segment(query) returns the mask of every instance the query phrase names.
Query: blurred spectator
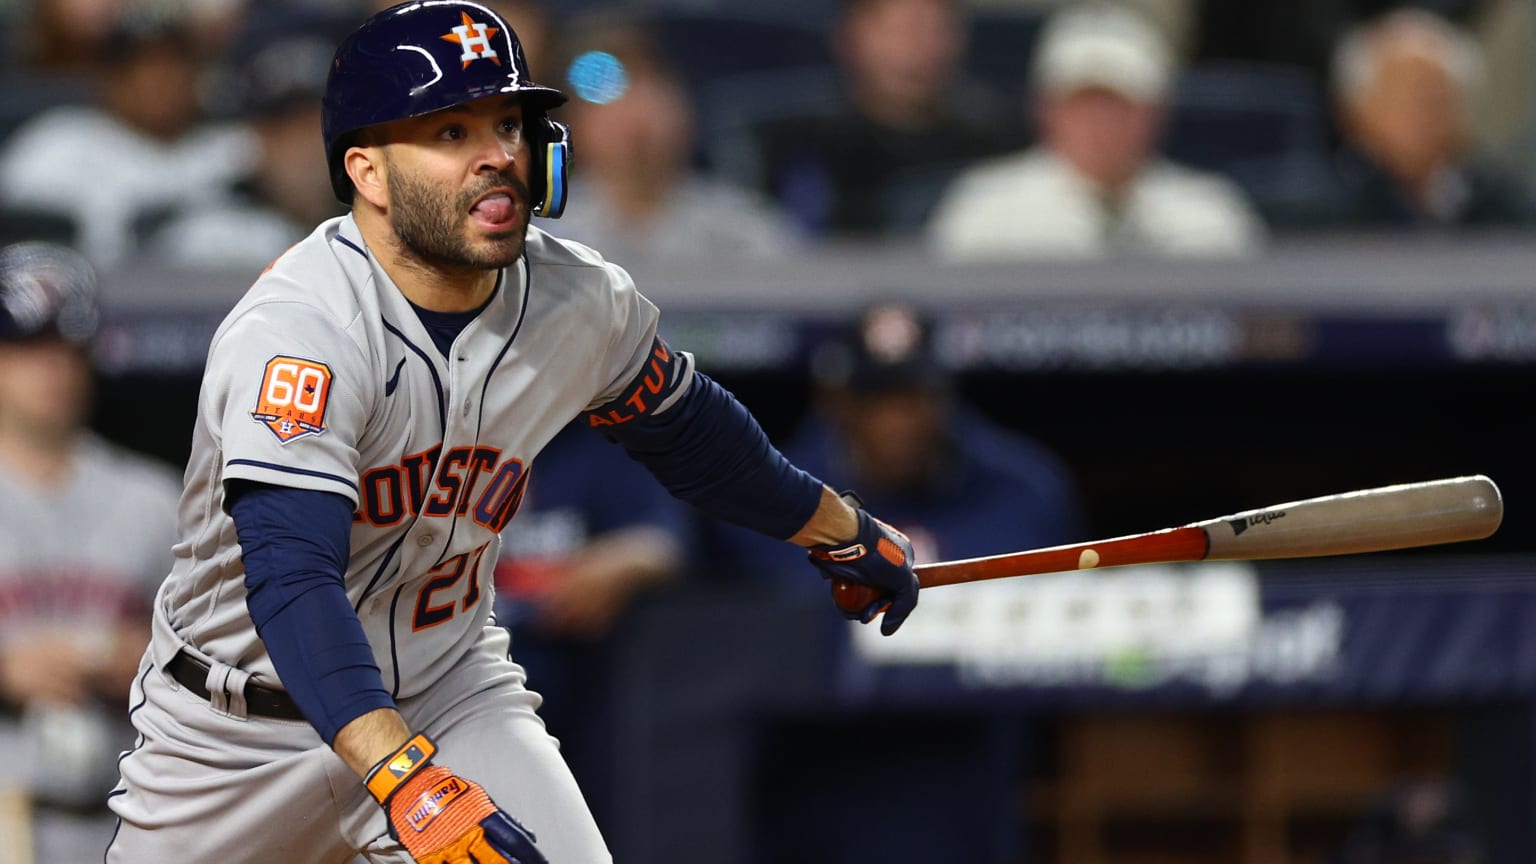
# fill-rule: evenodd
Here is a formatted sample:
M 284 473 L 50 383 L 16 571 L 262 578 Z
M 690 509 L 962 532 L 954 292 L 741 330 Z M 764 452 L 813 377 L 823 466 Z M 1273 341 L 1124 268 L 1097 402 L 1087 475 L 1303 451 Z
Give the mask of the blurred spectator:
M 496 617 L 512 634 L 514 655 L 529 674 L 529 687 L 545 697 L 540 712 L 551 733 L 561 740 L 563 752 L 601 825 L 611 805 L 610 712 L 605 710 L 614 667 L 613 644 L 610 638 L 637 597 L 677 577 L 688 558 L 690 541 L 684 507 L 623 451 L 577 421 L 563 430 L 538 456 L 517 514 L 504 533 L 496 572 L 497 594 Z
M 245 172 L 253 149 L 246 131 L 200 125 L 197 89 L 199 70 L 196 40 L 177 18 L 147 13 L 126 16 L 105 42 L 104 107 L 68 106 L 44 112 L 15 131 L 0 159 L 0 203 L 45 209 L 74 218 L 82 251 L 98 266 L 116 263 L 132 251 L 137 241 L 136 230 L 175 205 L 208 197 Z
M 130 0 L 31 0 L 27 16 L 22 19 L 20 30 L 21 40 L 18 46 L 25 67 L 34 72 L 62 75 L 74 75 L 97 72 L 101 61 L 110 51 L 109 39 Z
M 172 264 L 258 268 L 266 266 L 313 229 L 315 225 L 342 212 L 332 193 L 319 132 L 321 125 L 321 99 L 336 40 L 327 39 L 323 27 L 300 35 L 288 34 L 267 38 L 237 64 L 231 83 L 235 103 L 256 137 L 256 155 L 250 174 L 220 194 L 188 203 L 144 244 L 150 260 Z
M 1327 221 L 1365 227 L 1453 226 L 1476 227 L 1527 225 L 1536 222 L 1536 199 L 1521 178 L 1480 157 L 1473 146 L 1467 106 L 1481 80 L 1481 58 L 1475 41 L 1445 19 L 1422 10 L 1398 10 L 1351 31 L 1338 45 L 1334 83 L 1344 145 L 1336 161 L 1340 197 Z
M 572 125 L 575 146 L 574 201 L 560 221 L 542 224 L 547 231 L 599 248 L 607 258 L 622 262 L 631 257 L 680 258 L 750 256 L 765 257 L 789 252 L 801 243 L 793 225 L 767 202 L 746 191 L 695 172 L 691 164 L 694 146 L 694 117 L 690 97 L 647 31 L 635 24 L 612 20 L 583 26 L 569 39 L 567 89 L 573 100 L 561 110 L 561 118 Z
M 96 325 L 95 280 L 85 260 L 63 247 L 33 241 L 0 248 L 0 786 L 18 782 L 34 792 L 36 861 L 90 861 L 99 859 L 116 823 L 104 805 L 115 778 L 116 754 L 132 746 L 134 735 L 127 723 L 127 694 L 148 636 L 149 604 L 156 586 L 169 570 L 179 481 L 170 471 L 113 447 L 84 429 L 92 395 L 88 343 Z
M 946 193 L 930 226 L 932 244 L 945 257 L 970 260 L 1039 257 L 1081 258 L 1130 253 L 1228 257 L 1253 252 L 1263 242 L 1264 225 L 1239 188 L 1229 180 L 1174 164 L 1157 153 L 1175 68 L 1167 48 L 1149 24 L 1127 9 L 1090 4 L 1058 12 L 1042 33 L 1034 65 L 1035 109 L 1041 143 L 1033 149 L 974 167 L 963 174 Z
M 1327 864 L 1483 864 L 1486 860 L 1463 794 L 1453 784 L 1435 780 L 1420 780 L 1399 785 L 1385 793 L 1352 831 L 1341 849 L 1327 860 Z
M 1001 102 L 980 83 L 963 79 L 961 69 L 966 47 L 966 26 L 959 0 L 845 0 L 832 47 L 842 73 L 841 90 L 833 103 L 785 113 L 757 122 L 751 133 L 759 182 L 814 236 L 866 239 L 916 233 L 946 182 L 959 168 L 980 157 L 998 154 L 1021 140 Z M 807 94 L 785 92 L 775 97 L 792 105 Z
M 1227 0 L 1198 0 L 1196 41 L 1191 53 L 1193 62 L 1301 69 L 1318 83 L 1319 97 L 1326 102 L 1326 88 L 1338 39 L 1355 23 L 1374 18 L 1400 8 L 1420 8 L 1439 14 L 1461 26 L 1478 42 L 1488 67 L 1484 83 L 1470 109 L 1474 137 L 1480 146 L 1526 168 L 1536 165 L 1530 154 L 1531 134 L 1536 131 L 1530 109 L 1533 92 L 1532 32 L 1536 24 L 1536 10 L 1530 0 L 1246 0 L 1238 4 Z
M 1058 457 L 1033 440 L 995 425 L 955 398 L 950 377 L 939 365 L 927 326 L 908 307 L 884 303 L 868 310 L 853 331 L 829 340 L 814 353 L 813 370 L 818 393 L 815 413 L 787 441 L 783 451 L 793 462 L 838 489 L 853 489 L 871 509 L 911 538 L 919 562 L 971 557 L 1082 540 L 1083 520 L 1075 482 Z M 786 581 L 794 576 L 804 553 L 780 549 L 739 529 L 720 525 L 713 541 L 731 562 L 727 569 L 752 578 Z

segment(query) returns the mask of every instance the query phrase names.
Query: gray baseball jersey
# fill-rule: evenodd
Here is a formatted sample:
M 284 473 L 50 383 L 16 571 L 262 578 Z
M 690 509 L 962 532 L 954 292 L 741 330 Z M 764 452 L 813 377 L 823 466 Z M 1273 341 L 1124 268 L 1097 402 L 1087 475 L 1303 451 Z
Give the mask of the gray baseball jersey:
M 617 402 L 608 423 L 655 409 L 661 382 L 686 381 L 692 360 L 656 339 L 658 313 L 622 270 L 583 247 L 530 228 L 524 259 L 503 271 L 493 298 L 442 357 L 408 302 L 367 250 L 350 215 L 326 222 L 268 269 L 217 330 L 210 349 L 182 500 L 174 566 L 155 603 L 153 637 L 143 674 L 152 678 L 181 649 L 268 686 L 281 685 L 247 611 L 239 544 L 224 505 L 225 483 L 235 479 L 334 492 L 356 504 L 345 587 L 370 641 L 385 683 L 412 724 L 427 731 L 474 689 L 442 693 L 444 680 L 481 690 L 491 685 L 458 675 L 467 664 L 507 664 L 489 677 L 522 685 L 489 618 L 500 532 L 514 515 L 535 455 L 566 423 L 585 410 Z M 157 774 L 148 761 L 166 756 L 152 740 L 123 763 L 123 794 L 113 801 L 131 837 L 120 835 L 109 860 L 147 861 L 179 832 L 162 824 L 156 841 L 140 830 L 167 818 L 154 808 L 175 798 L 174 765 Z M 161 713 L 241 713 L 238 705 L 155 700 L 157 690 L 176 689 L 161 676 L 139 687 L 141 732 Z M 292 724 L 251 717 L 240 737 L 255 748 L 291 748 Z M 477 776 L 476 759 L 449 765 L 486 786 L 498 803 L 523 820 L 511 801 L 531 797 L 526 789 L 498 790 L 499 778 Z M 280 859 L 269 839 L 252 854 L 239 851 L 256 835 L 219 844 L 221 861 Z M 529 824 L 544 846 L 585 850 L 566 860 L 595 860 L 591 837 L 547 839 L 549 829 Z M 299 737 L 324 765 L 334 758 L 309 728 Z M 451 729 L 439 729 L 441 753 L 466 748 Z M 502 748 L 528 737 L 520 733 L 506 740 L 474 740 L 471 747 Z M 226 822 L 201 829 L 226 834 L 245 825 Z M 375 838 L 385 827 L 367 800 Z M 269 811 L 293 806 L 274 793 Z M 316 860 L 311 843 L 293 861 Z M 202 789 L 231 779 L 203 777 Z M 588 817 L 574 833 L 595 833 Z M 585 816 L 584 805 L 555 800 Z M 264 831 L 280 830 L 268 816 Z M 548 781 L 563 790 L 568 778 Z
M 73 645 L 90 665 L 104 664 L 121 647 L 114 640 L 119 624 L 149 624 L 149 602 L 170 561 L 178 487 L 173 471 L 87 434 L 73 449 L 68 478 L 55 488 L 41 490 L 27 480 L 0 469 L 0 649 L 46 637 L 61 637 Z M 27 785 L 40 802 L 76 806 L 98 804 L 115 779 L 115 755 L 134 741 L 120 708 L 103 704 L 49 705 L 32 703 L 13 717 L 0 714 L 0 786 Z M 91 833 L 88 826 L 39 808 L 33 828 L 39 860 L 84 860 L 74 836 Z

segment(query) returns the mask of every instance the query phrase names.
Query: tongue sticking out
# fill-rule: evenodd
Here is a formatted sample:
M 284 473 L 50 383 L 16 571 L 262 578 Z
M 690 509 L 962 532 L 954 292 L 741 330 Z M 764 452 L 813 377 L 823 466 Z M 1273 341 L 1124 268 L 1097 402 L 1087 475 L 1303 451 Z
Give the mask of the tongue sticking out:
M 509 221 L 512 216 L 513 203 L 511 198 L 503 193 L 489 197 L 481 201 L 473 208 L 472 213 L 487 222 L 498 223 Z

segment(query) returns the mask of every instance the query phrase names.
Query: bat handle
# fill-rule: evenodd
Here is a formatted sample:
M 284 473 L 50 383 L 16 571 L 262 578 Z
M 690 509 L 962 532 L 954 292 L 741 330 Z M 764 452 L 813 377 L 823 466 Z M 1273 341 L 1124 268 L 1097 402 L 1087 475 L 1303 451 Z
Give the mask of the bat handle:
M 880 599 L 880 592 L 871 586 L 834 576 L 831 581 L 831 590 L 834 604 L 843 612 L 854 615 L 860 614 L 872 603 Z

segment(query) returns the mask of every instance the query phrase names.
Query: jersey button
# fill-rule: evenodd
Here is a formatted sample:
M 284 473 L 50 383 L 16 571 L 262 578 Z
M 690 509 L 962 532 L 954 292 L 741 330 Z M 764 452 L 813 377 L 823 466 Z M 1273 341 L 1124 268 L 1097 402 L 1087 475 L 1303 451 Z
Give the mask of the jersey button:
M 418 536 L 417 541 L 418 546 L 425 547 L 432 545 L 435 537 L 430 533 L 425 533 Z

